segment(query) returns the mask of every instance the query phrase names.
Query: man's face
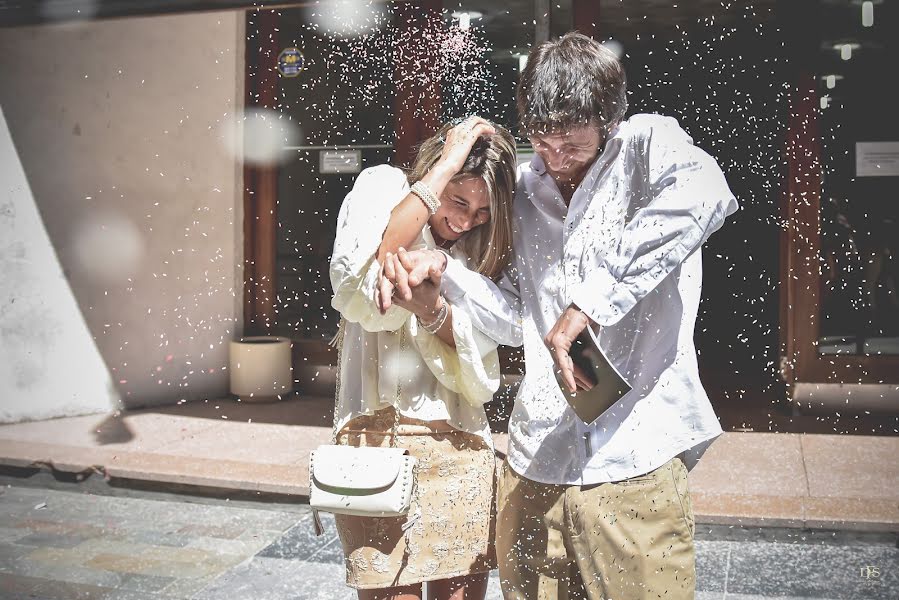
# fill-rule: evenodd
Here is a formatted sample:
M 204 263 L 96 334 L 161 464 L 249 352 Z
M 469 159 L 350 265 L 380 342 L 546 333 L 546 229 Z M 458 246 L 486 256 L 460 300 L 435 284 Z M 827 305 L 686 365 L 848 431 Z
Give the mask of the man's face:
M 602 136 L 599 127 L 595 125 L 585 125 L 566 129 L 530 135 L 529 139 L 533 146 L 536 154 L 543 160 L 547 172 L 558 182 L 576 182 L 583 177 L 589 167 L 597 157 L 602 140 Z

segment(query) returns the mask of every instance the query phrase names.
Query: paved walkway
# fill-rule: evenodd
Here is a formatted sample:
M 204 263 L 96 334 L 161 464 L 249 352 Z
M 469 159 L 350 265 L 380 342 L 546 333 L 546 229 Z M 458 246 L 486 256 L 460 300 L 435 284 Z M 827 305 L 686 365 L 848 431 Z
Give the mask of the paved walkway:
M 48 474 L 38 474 L 28 479 L 0 478 L 0 598 L 118 600 L 352 600 L 357 596 L 344 585 L 343 557 L 331 518 L 325 514 L 325 536 L 313 536 L 308 505 L 202 499 L 156 492 L 134 492 L 91 483 L 57 485 Z M 896 534 L 845 533 L 783 529 L 760 529 L 712 525 L 697 528 L 697 600 L 849 599 L 864 598 L 891 600 L 899 596 L 899 552 Z M 497 572 L 492 572 L 487 600 L 501 600 Z M 54 490 L 33 483 L 42 477 Z
M 0 465 L 24 468 L 48 468 L 84 476 L 99 472 L 103 477 L 273 494 L 304 495 L 308 494 L 308 452 L 330 438 L 331 400 L 324 398 L 296 398 L 272 404 L 249 404 L 226 399 L 126 413 L 118 417 L 97 415 L 0 426 Z M 899 532 L 899 437 L 809 434 L 741 433 L 726 433 L 714 443 L 689 478 L 699 523 Z M 504 434 L 496 434 L 497 447 L 504 450 L 508 441 Z

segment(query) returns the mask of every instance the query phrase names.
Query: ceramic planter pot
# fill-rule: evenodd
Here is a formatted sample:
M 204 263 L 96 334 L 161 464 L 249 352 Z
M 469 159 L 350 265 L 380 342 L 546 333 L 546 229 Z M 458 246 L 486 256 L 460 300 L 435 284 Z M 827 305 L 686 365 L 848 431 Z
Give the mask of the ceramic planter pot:
M 239 397 L 241 401 L 252 402 L 269 402 L 277 400 L 293 391 L 293 377 L 291 359 L 291 340 L 285 337 L 265 336 L 249 336 L 230 342 L 229 368 L 231 393 Z

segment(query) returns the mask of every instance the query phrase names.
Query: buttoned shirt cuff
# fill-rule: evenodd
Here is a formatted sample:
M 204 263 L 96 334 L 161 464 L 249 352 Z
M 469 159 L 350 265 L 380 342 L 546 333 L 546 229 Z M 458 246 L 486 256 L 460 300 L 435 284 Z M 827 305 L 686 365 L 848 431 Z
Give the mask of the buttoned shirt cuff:
M 472 272 L 459 261 L 455 259 L 447 253 L 441 250 L 445 256 L 447 261 L 446 268 L 443 273 L 441 284 L 441 291 L 446 299 L 452 303 L 457 302 L 465 295 L 464 282 L 465 276 Z
M 375 300 L 375 291 L 379 282 L 380 266 L 376 258 L 372 258 L 364 274 L 360 277 L 332 268 L 332 274 L 336 272 L 341 276 L 334 279 L 338 281 L 332 301 L 332 305 L 348 322 L 357 323 L 366 331 L 370 332 L 387 331 L 395 331 L 402 327 L 411 314 L 406 309 L 394 304 L 382 315 Z
M 616 323 L 635 306 L 637 300 L 628 289 L 605 268 L 601 268 L 588 276 L 586 280 L 576 285 L 570 295 L 570 300 L 592 320 L 601 326 L 609 326 Z

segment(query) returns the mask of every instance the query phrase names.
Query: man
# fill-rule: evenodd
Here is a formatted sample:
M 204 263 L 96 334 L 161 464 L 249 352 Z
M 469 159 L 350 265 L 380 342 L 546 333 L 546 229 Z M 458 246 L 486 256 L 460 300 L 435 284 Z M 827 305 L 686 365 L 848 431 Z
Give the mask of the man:
M 507 277 L 497 286 L 443 256 L 419 252 L 402 256 L 412 286 L 426 277 L 426 268 L 438 263 L 444 270 L 442 291 L 449 302 L 471 313 L 475 326 L 504 344 L 524 343 L 526 370 L 509 424 L 509 452 L 499 483 L 497 545 L 504 596 L 515 599 L 587 598 L 592 599 L 693 598 L 695 586 L 694 525 L 684 461 L 692 463 L 722 430 L 699 380 L 693 336 L 701 288 L 701 245 L 738 207 L 718 165 L 671 118 L 638 114 L 626 120 L 626 81 L 618 58 L 594 41 L 575 32 L 533 48 L 519 84 L 517 99 L 522 128 L 534 146 L 535 159 L 519 168 L 515 203 L 514 257 Z M 633 389 L 589 425 L 573 413 L 556 378 L 557 372 L 570 392 L 587 385 L 567 354 L 574 340 L 588 326 L 592 327 L 602 349 Z

